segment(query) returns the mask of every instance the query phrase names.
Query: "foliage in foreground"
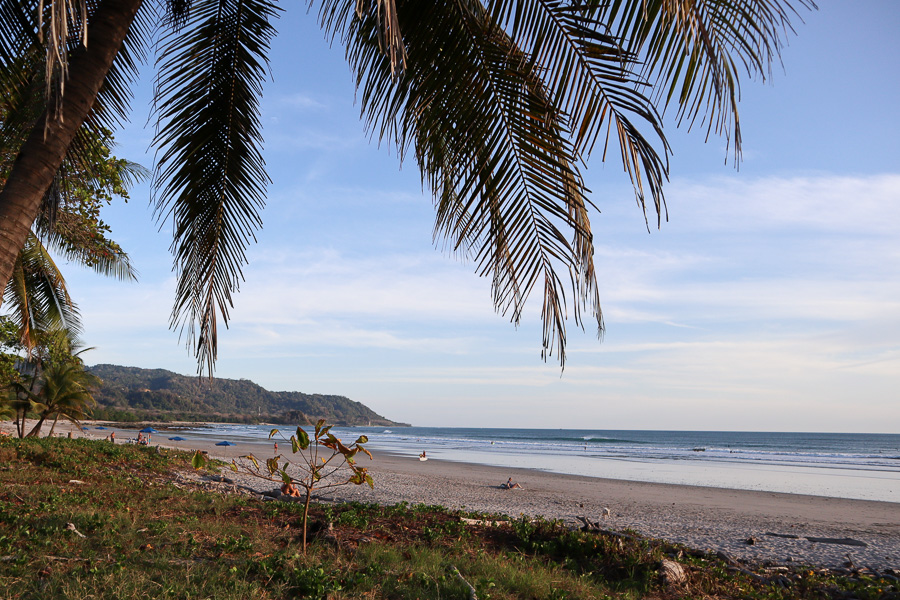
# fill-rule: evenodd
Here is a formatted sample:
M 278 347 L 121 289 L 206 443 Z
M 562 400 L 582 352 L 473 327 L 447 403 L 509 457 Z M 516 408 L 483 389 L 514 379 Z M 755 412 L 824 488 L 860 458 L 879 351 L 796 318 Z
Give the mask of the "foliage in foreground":
M 695 598 L 740 598 L 781 600 L 835 598 L 897 600 L 896 582 L 872 577 L 843 577 L 827 571 L 799 569 L 762 580 L 731 570 L 714 556 L 693 556 L 683 549 L 663 543 L 570 531 L 553 522 L 519 519 L 498 527 L 461 522 L 459 512 L 429 506 L 312 505 L 311 519 L 332 524 L 315 534 L 306 557 L 300 554 L 302 504 L 260 501 L 238 493 L 226 482 L 189 482 L 189 454 L 80 439 L 0 439 L 0 598 L 47 599 L 215 598 L 221 600 L 252 598 L 372 598 L 469 598 L 471 584 L 480 599 Z M 679 557 L 690 573 L 687 584 L 669 589 L 658 578 L 660 559 Z

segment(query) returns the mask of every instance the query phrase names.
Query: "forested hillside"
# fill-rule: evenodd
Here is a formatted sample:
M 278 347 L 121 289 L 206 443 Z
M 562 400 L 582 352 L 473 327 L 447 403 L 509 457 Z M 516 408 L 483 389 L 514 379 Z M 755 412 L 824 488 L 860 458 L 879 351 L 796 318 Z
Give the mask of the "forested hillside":
M 98 419 L 122 421 L 153 420 L 169 421 L 174 420 L 244 422 L 264 422 L 298 424 L 323 418 L 336 425 L 400 425 L 377 414 L 363 404 L 338 395 L 309 394 L 298 392 L 272 392 L 249 380 L 212 379 L 181 375 L 163 369 L 148 369 L 101 364 L 88 369 L 103 380 L 102 387 L 93 395 L 98 404 L 92 415 Z

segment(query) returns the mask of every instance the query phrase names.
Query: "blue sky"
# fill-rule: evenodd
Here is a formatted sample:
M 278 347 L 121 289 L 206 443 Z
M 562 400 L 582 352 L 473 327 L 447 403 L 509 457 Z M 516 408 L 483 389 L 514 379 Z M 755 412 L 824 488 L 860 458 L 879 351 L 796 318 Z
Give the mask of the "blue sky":
M 228 330 L 220 329 L 218 377 L 251 379 L 270 389 L 344 394 L 393 419 L 420 425 L 475 426 L 900 432 L 900 117 L 897 113 L 900 11 L 894 1 L 828 2 L 803 18 L 770 79 L 743 83 L 741 111 L 745 160 L 736 172 L 723 140 L 669 128 L 674 154 L 667 193 L 669 220 L 648 232 L 620 166 L 592 158 L 584 175 L 600 212 L 592 214 L 599 286 L 608 331 L 603 342 L 569 322 L 568 362 L 562 375 L 555 360 L 541 361 L 540 298 L 534 296 L 520 328 L 493 311 L 489 280 L 432 242 L 432 201 L 412 161 L 400 166 L 395 155 L 367 139 L 358 116 L 351 76 L 339 47 L 329 47 L 311 15 L 292 9 L 281 18 L 263 108 L 266 161 L 273 181 L 258 236 Z M 124 284 L 69 267 L 66 274 L 85 321 L 88 364 L 107 362 L 194 374 L 195 360 L 167 325 L 174 295 L 169 226 L 154 224 L 146 186 L 133 190 L 131 202 L 111 207 L 104 217 L 141 272 L 140 284 Z M 117 134 L 117 154 L 149 166 L 148 77 L 135 100 L 132 124 Z

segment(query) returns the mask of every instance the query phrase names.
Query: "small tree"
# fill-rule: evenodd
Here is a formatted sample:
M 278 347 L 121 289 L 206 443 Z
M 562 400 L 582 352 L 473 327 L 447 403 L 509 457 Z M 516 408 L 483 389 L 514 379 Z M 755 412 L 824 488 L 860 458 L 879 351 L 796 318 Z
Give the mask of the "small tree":
M 96 404 L 92 392 L 101 382 L 99 378 L 86 370 L 80 355 L 91 348 L 74 351 L 81 345 L 70 330 L 58 328 L 40 332 L 29 359 L 18 359 L 15 364 L 15 378 L 2 384 L 0 403 L 11 408 L 17 422 L 18 437 L 38 437 L 47 418 L 53 418 L 52 433 L 60 416 L 77 425 Z M 25 434 L 25 419 L 28 412 L 35 412 L 38 420 L 30 432 Z
M 300 455 L 294 460 L 290 460 L 281 455 L 265 460 L 265 468 L 253 454 L 241 458 L 249 462 L 240 465 L 233 459 L 231 469 L 238 473 L 242 466 L 247 473 L 272 481 L 280 481 L 286 486 L 296 485 L 304 491 L 304 506 L 302 515 L 303 545 L 304 555 L 307 548 L 308 514 L 312 493 L 351 484 L 358 485 L 367 484 L 373 489 L 374 482 L 366 467 L 356 465 L 356 455 L 361 452 L 372 459 L 372 454 L 362 445 L 368 442 L 367 436 L 361 435 L 351 445 L 346 445 L 330 431 L 332 426 L 326 424 L 325 419 L 320 419 L 315 425 L 312 439 L 302 427 L 298 426 L 296 432 L 290 439 L 292 455 Z M 196 452 L 193 461 L 194 468 L 200 468 L 207 463 L 202 453 Z M 269 433 L 269 439 L 281 434 L 277 428 Z

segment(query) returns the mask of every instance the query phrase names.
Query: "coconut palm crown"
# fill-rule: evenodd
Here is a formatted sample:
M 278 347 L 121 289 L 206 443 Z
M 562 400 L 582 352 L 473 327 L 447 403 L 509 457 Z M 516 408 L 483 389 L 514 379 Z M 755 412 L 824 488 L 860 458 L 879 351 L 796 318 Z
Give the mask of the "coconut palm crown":
M 412 155 L 436 207 L 435 237 L 474 261 L 480 274 L 491 278 L 495 308 L 518 324 L 526 301 L 537 289 L 542 298 L 543 350 L 564 364 L 568 316 L 581 328 L 590 322 L 600 336 L 604 327 L 594 266 L 589 197 L 580 171 L 592 156 L 619 158 L 647 220 L 665 217 L 664 183 L 668 176 L 668 147 L 660 115 L 669 109 L 684 123 L 727 138 L 739 161 L 741 137 L 737 106 L 741 77 L 766 79 L 799 10 L 816 7 L 811 0 L 316 0 L 308 5 L 328 36 L 343 45 L 358 87 L 364 124 L 374 137 L 394 147 L 402 160 Z M 171 322 L 194 346 L 200 368 L 214 369 L 219 318 L 227 324 L 233 296 L 242 281 L 247 247 L 260 226 L 268 179 L 264 166 L 259 104 L 267 74 L 267 57 L 281 5 L 277 0 L 83 0 L 83 7 L 60 0 L 0 0 L 0 60 L 7 64 L 40 54 L 42 81 L 13 81 L 20 89 L 43 90 L 45 112 L 35 123 L 0 198 L 0 276 L 9 278 L 13 263 L 5 254 L 24 245 L 23 223 L 31 224 L 55 167 L 76 146 L 80 127 L 112 126 L 126 114 L 135 65 L 154 48 L 157 58 L 154 200 L 159 218 L 173 223 L 172 247 L 178 282 Z

